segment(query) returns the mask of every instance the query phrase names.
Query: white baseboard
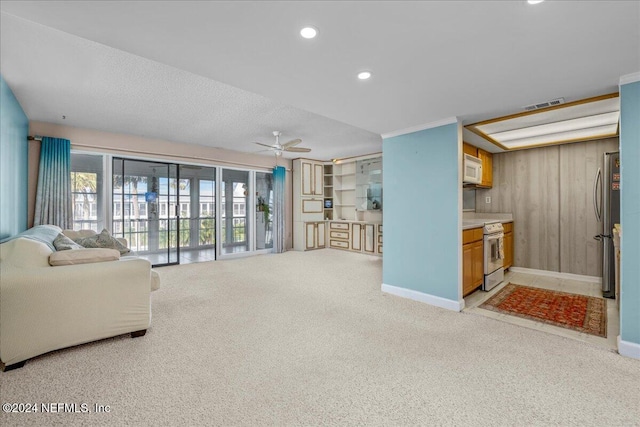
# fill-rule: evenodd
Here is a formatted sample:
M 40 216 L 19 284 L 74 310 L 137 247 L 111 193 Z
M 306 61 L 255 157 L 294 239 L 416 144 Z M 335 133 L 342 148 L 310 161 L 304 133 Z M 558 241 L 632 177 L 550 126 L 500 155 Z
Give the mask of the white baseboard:
M 602 283 L 602 277 L 581 275 L 551 271 L 525 268 L 512 266 L 508 270 L 516 273 L 531 274 L 536 275 L 552 277 L 563 279 L 568 279 L 572 280 L 583 281 L 591 283 Z
M 618 349 L 618 353 L 623 356 L 636 359 L 640 359 L 640 344 L 635 343 L 622 340 L 619 335 L 617 338 Z
M 461 311 L 464 307 L 464 300 L 457 301 L 435 296 L 410 289 L 398 287 L 386 284 L 383 283 L 381 288 L 382 292 L 428 304 L 454 311 Z

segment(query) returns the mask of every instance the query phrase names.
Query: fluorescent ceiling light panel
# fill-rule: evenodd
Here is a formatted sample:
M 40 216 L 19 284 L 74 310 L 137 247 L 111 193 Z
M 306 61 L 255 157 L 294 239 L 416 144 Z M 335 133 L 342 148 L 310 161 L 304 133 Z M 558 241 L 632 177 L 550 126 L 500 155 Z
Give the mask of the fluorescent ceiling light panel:
M 518 114 L 469 125 L 466 128 L 506 150 L 513 149 L 520 149 L 535 146 L 560 144 L 616 136 L 618 131 L 619 113 L 619 98 L 617 93 L 561 105 L 542 110 Z

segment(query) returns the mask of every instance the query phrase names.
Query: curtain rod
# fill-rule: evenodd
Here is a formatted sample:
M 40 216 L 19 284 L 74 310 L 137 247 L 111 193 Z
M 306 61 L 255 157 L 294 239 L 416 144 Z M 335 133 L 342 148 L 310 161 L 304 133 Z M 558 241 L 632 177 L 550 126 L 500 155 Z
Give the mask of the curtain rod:
M 84 144 L 78 144 L 72 143 L 72 148 L 88 148 L 110 152 L 124 152 L 143 155 L 156 155 L 179 158 L 193 160 L 207 160 L 216 163 L 222 163 L 230 165 L 241 166 L 256 168 L 269 169 L 269 166 L 259 165 L 221 160 L 202 157 L 190 156 L 176 154 L 150 153 L 142 151 L 123 148 L 116 149 L 112 149 L 104 147 Z M 29 135 L 28 140 L 42 141 L 42 137 Z M 285 169 L 290 172 L 292 169 Z
M 205 160 L 217 163 L 221 163 L 234 166 L 241 166 L 265 169 L 270 169 L 274 167 L 237 162 L 229 161 L 218 159 L 204 157 L 183 155 L 177 154 L 155 153 L 123 148 L 109 148 L 85 144 L 78 144 L 72 143 L 72 148 L 88 148 L 100 151 L 100 150 L 118 154 L 118 153 L 123 152 L 147 156 L 153 155 L 177 158 L 191 160 Z M 290 171 L 290 168 L 285 170 Z

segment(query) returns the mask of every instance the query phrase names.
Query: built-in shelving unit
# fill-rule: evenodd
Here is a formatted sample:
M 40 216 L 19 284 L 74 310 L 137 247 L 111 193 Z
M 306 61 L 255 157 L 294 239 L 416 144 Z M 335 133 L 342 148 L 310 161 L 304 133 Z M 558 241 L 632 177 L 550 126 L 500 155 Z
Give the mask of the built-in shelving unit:
M 334 219 L 352 220 L 356 220 L 355 201 L 356 177 L 356 171 L 355 162 L 339 162 L 333 165 L 333 195 Z
M 334 189 L 333 172 L 333 164 L 325 164 L 324 167 L 324 220 L 333 220 L 333 208 L 334 204 L 333 193 Z

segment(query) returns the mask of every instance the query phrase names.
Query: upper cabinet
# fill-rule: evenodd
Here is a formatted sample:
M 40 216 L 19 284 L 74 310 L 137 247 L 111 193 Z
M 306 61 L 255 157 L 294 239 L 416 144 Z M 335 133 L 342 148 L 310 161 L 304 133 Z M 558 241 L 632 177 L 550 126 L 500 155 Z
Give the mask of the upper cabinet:
M 463 153 L 471 155 L 475 157 L 478 157 L 478 149 L 474 146 L 467 143 L 463 143 Z
M 484 188 L 491 188 L 493 180 L 492 165 L 492 154 L 482 149 L 478 149 L 478 156 L 482 163 L 482 182 L 477 186 Z
M 463 143 L 463 153 L 471 155 L 480 159 L 482 163 L 482 179 L 481 183 L 474 185 L 478 188 L 492 188 L 493 179 L 492 158 L 492 153 L 491 153 L 467 143 Z
M 301 194 L 304 196 L 324 196 L 324 164 L 320 162 L 315 162 L 307 160 L 301 160 Z

